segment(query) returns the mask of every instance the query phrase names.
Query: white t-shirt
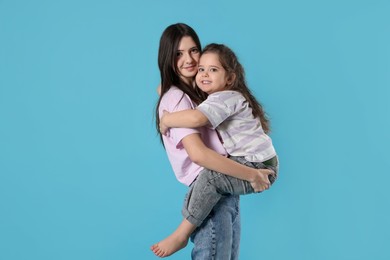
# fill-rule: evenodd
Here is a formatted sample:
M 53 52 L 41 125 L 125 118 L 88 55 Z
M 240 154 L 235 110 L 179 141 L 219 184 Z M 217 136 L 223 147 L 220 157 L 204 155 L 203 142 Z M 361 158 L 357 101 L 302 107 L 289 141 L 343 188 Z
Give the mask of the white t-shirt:
M 254 118 L 252 111 L 248 103 L 242 94 L 236 91 L 221 91 L 209 95 L 207 99 L 196 108 L 203 113 L 208 119 L 213 128 L 218 130 L 223 142 L 223 145 L 228 153 L 233 156 L 244 156 L 248 161 L 255 162 L 263 162 L 275 156 L 276 152 L 273 146 L 271 138 L 263 131 L 259 118 Z

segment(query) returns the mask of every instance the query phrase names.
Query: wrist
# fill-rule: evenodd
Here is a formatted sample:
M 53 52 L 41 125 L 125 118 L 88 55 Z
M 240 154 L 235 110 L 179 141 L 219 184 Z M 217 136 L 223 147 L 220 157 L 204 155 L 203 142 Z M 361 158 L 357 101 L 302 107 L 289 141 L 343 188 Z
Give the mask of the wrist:
M 167 127 L 171 127 L 169 125 L 169 116 L 166 112 L 162 118 L 162 124 Z
M 256 178 L 258 174 L 258 170 L 256 169 L 251 169 L 251 171 L 248 177 L 247 181 L 251 183 L 254 182 L 255 182 Z

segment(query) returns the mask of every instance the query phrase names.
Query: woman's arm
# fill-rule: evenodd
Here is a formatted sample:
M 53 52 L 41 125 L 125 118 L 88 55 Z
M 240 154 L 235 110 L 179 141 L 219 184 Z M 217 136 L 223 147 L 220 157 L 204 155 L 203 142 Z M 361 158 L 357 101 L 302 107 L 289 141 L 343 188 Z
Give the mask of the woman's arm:
M 196 109 L 187 109 L 189 110 L 184 110 L 176 112 L 170 113 L 164 110 L 164 113 L 160 120 L 160 130 L 161 134 L 165 134 L 169 128 L 194 128 L 204 126 L 209 123 L 208 119 L 203 113 Z
M 182 139 L 182 143 L 190 158 L 193 162 L 206 168 L 212 170 L 234 177 L 240 179 L 250 182 L 252 186 L 256 192 L 262 191 L 270 187 L 270 182 L 267 175 L 274 173 L 272 171 L 265 169 L 255 169 L 238 163 L 221 155 L 210 149 L 205 145 L 201 139 L 199 134 L 190 134 Z

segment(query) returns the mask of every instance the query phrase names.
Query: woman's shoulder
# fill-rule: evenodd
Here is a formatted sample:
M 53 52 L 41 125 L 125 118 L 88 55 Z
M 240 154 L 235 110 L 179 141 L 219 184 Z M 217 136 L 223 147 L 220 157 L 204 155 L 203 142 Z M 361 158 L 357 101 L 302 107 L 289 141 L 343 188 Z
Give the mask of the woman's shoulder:
M 193 102 L 191 100 L 188 96 L 188 95 L 178 88 L 174 86 L 172 86 L 163 96 L 160 104 L 164 104 L 165 106 L 173 108 L 176 107 L 180 106 L 189 107 L 193 108 L 194 106 Z
M 185 93 L 181 90 L 178 88 L 174 86 L 172 86 L 162 97 L 162 101 L 167 101 L 178 100 L 182 99 L 183 95 L 185 95 Z
M 164 94 L 167 95 L 181 95 L 185 93 L 182 90 L 175 86 L 171 86 L 169 90 Z

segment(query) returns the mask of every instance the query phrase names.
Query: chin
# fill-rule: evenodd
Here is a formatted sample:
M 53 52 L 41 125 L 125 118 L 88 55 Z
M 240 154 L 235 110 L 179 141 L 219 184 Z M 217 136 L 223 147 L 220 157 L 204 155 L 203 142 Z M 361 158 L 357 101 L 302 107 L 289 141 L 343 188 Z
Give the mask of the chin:
M 196 73 L 183 73 L 182 76 L 189 79 L 193 79 L 195 77 Z

